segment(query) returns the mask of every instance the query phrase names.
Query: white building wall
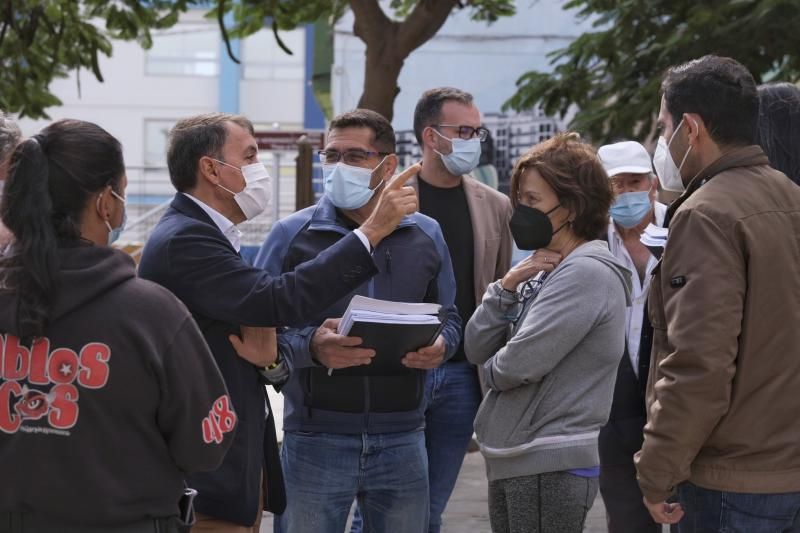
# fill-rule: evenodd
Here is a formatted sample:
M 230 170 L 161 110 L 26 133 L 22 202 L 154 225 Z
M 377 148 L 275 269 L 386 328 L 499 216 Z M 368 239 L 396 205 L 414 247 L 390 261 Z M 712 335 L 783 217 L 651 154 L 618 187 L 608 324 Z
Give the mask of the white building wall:
M 547 54 L 568 44 L 592 25 L 587 21 L 579 21 L 573 12 L 563 11 L 564 0 L 516 0 L 517 14 L 513 17 L 501 19 L 491 25 L 470 20 L 468 8 L 454 12 L 435 37 L 413 52 L 406 61 L 399 79 L 400 93 L 395 102 L 393 123 L 397 130 L 411 129 L 415 104 L 423 91 L 430 88 L 447 85 L 458 87 L 473 94 L 480 109 L 484 112 L 498 112 L 505 101 L 515 93 L 517 79 L 524 73 L 531 70 L 551 71 Z M 364 44 L 352 34 L 353 14 L 349 13 L 335 25 L 332 91 L 335 113 L 343 112 L 356 106 L 362 90 L 364 75 Z M 390 12 L 387 1 L 381 1 L 385 11 Z
M 153 157 L 147 158 L 149 132 L 145 129 L 148 121 L 166 126 L 183 117 L 219 110 L 219 62 L 224 52 L 216 21 L 205 20 L 202 9 L 185 13 L 177 25 L 163 32 L 167 36 L 202 33 L 205 46 L 216 54 L 197 69 L 213 75 L 182 75 L 154 74 L 152 65 L 148 68 L 148 58 L 158 50 L 162 34 L 154 33 L 154 48 L 147 52 L 134 42 L 114 41 L 113 57 L 100 56 L 100 67 L 105 80 L 102 84 L 89 72 L 73 73 L 68 78 L 54 81 L 50 88 L 62 101 L 64 105 L 48 109 L 51 120 L 21 119 L 20 124 L 25 135 L 32 135 L 53 120 L 64 118 L 75 118 L 96 122 L 118 138 L 124 146 L 126 163 L 130 168 L 154 164 Z M 246 63 L 251 60 L 260 68 L 253 70 L 253 78 L 245 78 L 246 67 L 242 69 L 239 97 L 239 110 L 257 124 L 271 127 L 275 124 L 287 129 L 303 125 L 303 104 L 305 52 L 304 28 L 285 34 L 295 54 L 291 57 L 278 50 L 270 31 L 266 30 L 242 42 L 242 59 Z M 283 71 L 278 73 L 262 68 L 276 62 L 282 63 Z

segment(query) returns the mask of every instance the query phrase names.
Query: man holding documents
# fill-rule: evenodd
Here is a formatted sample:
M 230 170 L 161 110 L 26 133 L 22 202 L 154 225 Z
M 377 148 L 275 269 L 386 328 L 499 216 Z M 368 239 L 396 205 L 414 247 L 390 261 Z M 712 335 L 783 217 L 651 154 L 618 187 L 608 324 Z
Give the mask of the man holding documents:
M 418 533 L 428 527 L 428 479 L 422 406 L 426 369 L 435 368 L 454 353 L 460 342 L 460 320 L 454 304 L 455 284 L 449 253 L 437 222 L 421 214 L 405 216 L 395 231 L 371 250 L 379 272 L 351 294 L 395 302 L 440 304 L 444 320 L 440 335 L 438 325 L 424 335 L 425 341 L 405 350 L 406 333 L 392 338 L 389 333 L 359 337 L 339 334 L 340 319 L 353 298 L 346 297 L 329 306 L 320 306 L 318 315 L 303 328 L 291 329 L 282 334 L 290 347 L 287 359 L 293 373 L 285 387 L 284 436 L 281 459 L 285 474 L 288 504 L 285 513 L 276 520 L 275 531 L 297 533 L 344 531 L 352 503 L 357 498 L 367 532 Z M 327 146 L 320 154 L 323 165 L 325 194 L 318 203 L 276 223 L 259 253 L 255 263 L 275 276 L 291 271 L 349 235 L 374 209 L 379 193 L 396 168 L 395 136 L 390 124 L 379 114 L 366 110 L 356 110 L 336 117 L 331 123 Z M 377 311 L 404 311 L 392 306 Z M 377 312 L 368 306 L 362 312 Z M 423 308 L 422 316 L 433 309 Z
M 654 245 L 657 241 L 642 243 L 642 237 L 649 225 L 663 226 L 667 206 L 656 201 L 658 179 L 653 175 L 650 157 L 643 145 L 633 141 L 625 141 L 599 147 L 598 155 L 611 181 L 616 197 L 611 209 L 611 221 L 607 230 L 607 239 L 611 253 L 629 270 L 638 274 L 632 278 L 632 305 L 627 308 L 625 352 L 618 369 L 611 412 L 607 425 L 601 429 L 599 440 L 600 462 L 600 490 L 605 504 L 609 533 L 660 533 L 662 527 L 654 522 L 643 502 L 636 478 L 633 456 L 641 447 L 646 416 L 644 395 L 649 371 L 652 330 L 646 322 L 646 303 L 650 285 L 651 273 L 658 261 L 647 244 Z M 646 237 L 656 239 L 648 233 Z

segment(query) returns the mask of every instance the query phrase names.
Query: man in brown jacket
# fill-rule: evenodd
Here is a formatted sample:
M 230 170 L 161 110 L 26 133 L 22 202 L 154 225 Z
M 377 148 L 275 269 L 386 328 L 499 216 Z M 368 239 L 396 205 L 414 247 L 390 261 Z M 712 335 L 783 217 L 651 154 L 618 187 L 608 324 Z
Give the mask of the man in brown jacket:
M 733 59 L 707 56 L 670 69 L 662 84 L 663 94 L 658 122 L 662 132 L 654 162 L 662 184 L 685 186 L 685 191 L 668 209 L 669 238 L 660 264 L 655 268 L 648 309 L 654 331 L 652 357 L 647 394 L 648 416 L 643 447 L 636 457 L 639 483 L 650 513 L 660 523 L 679 523 L 679 531 L 796 531 L 800 526 L 800 304 L 800 191 L 785 175 L 771 168 L 762 150 L 753 144 L 758 112 L 756 86 L 750 73 Z M 665 503 L 676 488 L 679 503 Z

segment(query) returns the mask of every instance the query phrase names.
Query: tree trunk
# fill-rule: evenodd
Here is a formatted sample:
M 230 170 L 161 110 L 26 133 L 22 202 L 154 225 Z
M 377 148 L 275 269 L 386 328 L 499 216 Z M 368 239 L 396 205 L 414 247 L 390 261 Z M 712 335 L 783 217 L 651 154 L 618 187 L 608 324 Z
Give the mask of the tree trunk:
M 400 58 L 394 53 L 396 38 L 387 35 L 380 48 L 367 46 L 363 91 L 358 104 L 359 108 L 371 109 L 381 114 L 391 122 L 393 117 L 393 104 L 400 90 L 397 84 L 400 73 L 404 63 L 405 57 Z
M 364 87 L 358 106 L 376 111 L 391 121 L 393 117 L 393 104 L 400 91 L 397 82 L 405 60 L 411 52 L 432 38 L 444 23 L 452 9 L 456 6 L 458 0 L 419 0 L 413 10 L 403 22 L 391 21 L 382 10 L 377 0 L 349 0 L 355 16 L 354 32 L 366 45 L 366 57 Z

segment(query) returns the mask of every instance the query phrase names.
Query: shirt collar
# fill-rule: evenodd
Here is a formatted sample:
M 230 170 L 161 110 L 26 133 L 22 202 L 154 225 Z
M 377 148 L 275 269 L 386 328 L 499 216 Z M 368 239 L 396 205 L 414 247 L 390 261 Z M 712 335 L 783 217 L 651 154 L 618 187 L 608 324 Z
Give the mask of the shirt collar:
M 216 210 L 190 194 L 182 193 L 196 203 L 211 219 L 222 233 L 229 241 L 238 254 L 240 250 L 241 246 L 241 239 L 242 233 L 230 220 Z

